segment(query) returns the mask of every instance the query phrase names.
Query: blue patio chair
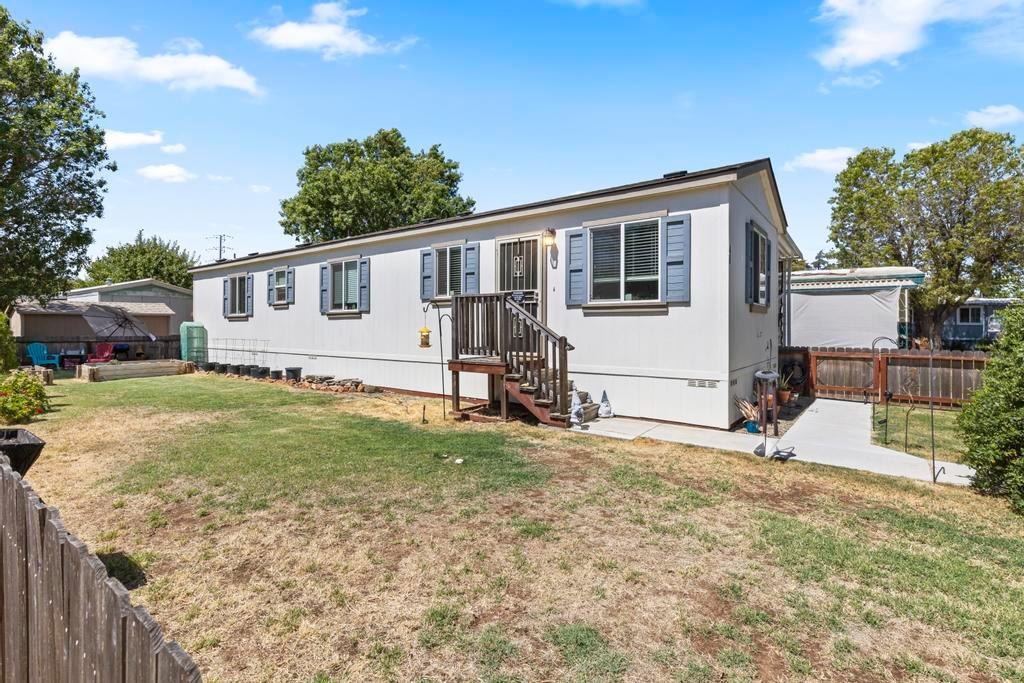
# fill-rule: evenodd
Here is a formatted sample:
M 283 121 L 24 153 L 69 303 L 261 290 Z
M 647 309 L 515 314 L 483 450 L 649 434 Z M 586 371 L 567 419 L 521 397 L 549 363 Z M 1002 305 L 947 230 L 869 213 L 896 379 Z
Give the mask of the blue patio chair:
M 43 366 L 52 365 L 56 370 L 59 366 L 59 356 L 55 354 L 49 354 L 46 345 L 38 342 L 34 342 L 26 346 L 26 351 L 30 358 L 34 366 Z

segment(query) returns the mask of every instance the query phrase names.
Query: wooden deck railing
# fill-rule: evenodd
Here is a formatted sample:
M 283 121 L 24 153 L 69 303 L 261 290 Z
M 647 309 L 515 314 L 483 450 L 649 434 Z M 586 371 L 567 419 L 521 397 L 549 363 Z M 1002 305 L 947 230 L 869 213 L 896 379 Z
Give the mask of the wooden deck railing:
M 520 376 L 520 384 L 532 388 L 534 400 L 549 401 L 555 410 L 564 414 L 568 409 L 568 393 L 569 389 L 567 355 L 573 346 L 506 294 L 486 294 L 458 295 L 453 297 L 453 360 L 469 356 L 498 358 L 503 361 L 509 374 Z

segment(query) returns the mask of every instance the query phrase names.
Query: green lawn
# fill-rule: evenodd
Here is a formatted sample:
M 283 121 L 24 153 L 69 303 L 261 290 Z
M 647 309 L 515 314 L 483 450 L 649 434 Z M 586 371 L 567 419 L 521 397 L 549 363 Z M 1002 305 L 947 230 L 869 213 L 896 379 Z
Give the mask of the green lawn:
M 889 407 L 887 441 L 886 440 L 885 419 L 886 415 L 884 406 L 876 406 L 873 440 L 876 444 L 903 451 L 906 442 L 906 452 L 924 458 L 931 458 L 931 423 L 930 412 L 927 405 L 919 405 L 909 412 L 909 431 L 907 427 L 909 406 L 893 404 Z M 953 462 L 960 462 L 967 451 L 956 428 L 956 420 L 959 410 L 935 409 L 934 416 L 935 454 L 937 459 Z
M 30 425 L 48 444 L 28 479 L 109 567 L 200 664 L 206 681 L 262 680 L 337 681 L 518 681 L 999 680 L 1024 681 L 1024 525 L 1001 501 L 961 489 L 649 441 L 623 442 L 528 426 L 442 422 L 438 401 L 390 395 L 331 395 L 209 374 L 98 383 L 59 382 L 52 392 L 57 410 Z

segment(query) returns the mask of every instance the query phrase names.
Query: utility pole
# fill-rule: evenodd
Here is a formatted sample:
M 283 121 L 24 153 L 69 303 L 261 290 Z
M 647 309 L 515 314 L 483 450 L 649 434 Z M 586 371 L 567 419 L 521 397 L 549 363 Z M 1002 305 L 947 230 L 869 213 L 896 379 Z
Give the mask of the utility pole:
M 217 261 L 224 259 L 224 251 L 227 246 L 229 246 L 225 241 L 232 238 L 232 236 L 225 234 L 215 234 L 217 235 L 210 236 L 206 239 L 217 239 L 217 247 L 212 247 L 207 251 L 217 251 Z

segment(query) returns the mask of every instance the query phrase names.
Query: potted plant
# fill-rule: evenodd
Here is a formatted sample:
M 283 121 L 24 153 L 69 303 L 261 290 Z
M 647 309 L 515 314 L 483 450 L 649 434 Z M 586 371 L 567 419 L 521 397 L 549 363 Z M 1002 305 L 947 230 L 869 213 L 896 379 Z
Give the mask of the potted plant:
M 733 401 L 745 419 L 744 425 L 747 431 L 751 433 L 759 433 L 759 424 L 760 412 L 758 407 L 748 400 L 737 397 Z
M 781 404 L 788 404 L 792 397 L 792 386 L 791 382 L 792 378 L 792 373 L 787 373 L 782 375 L 781 374 L 778 384 L 778 396 Z

